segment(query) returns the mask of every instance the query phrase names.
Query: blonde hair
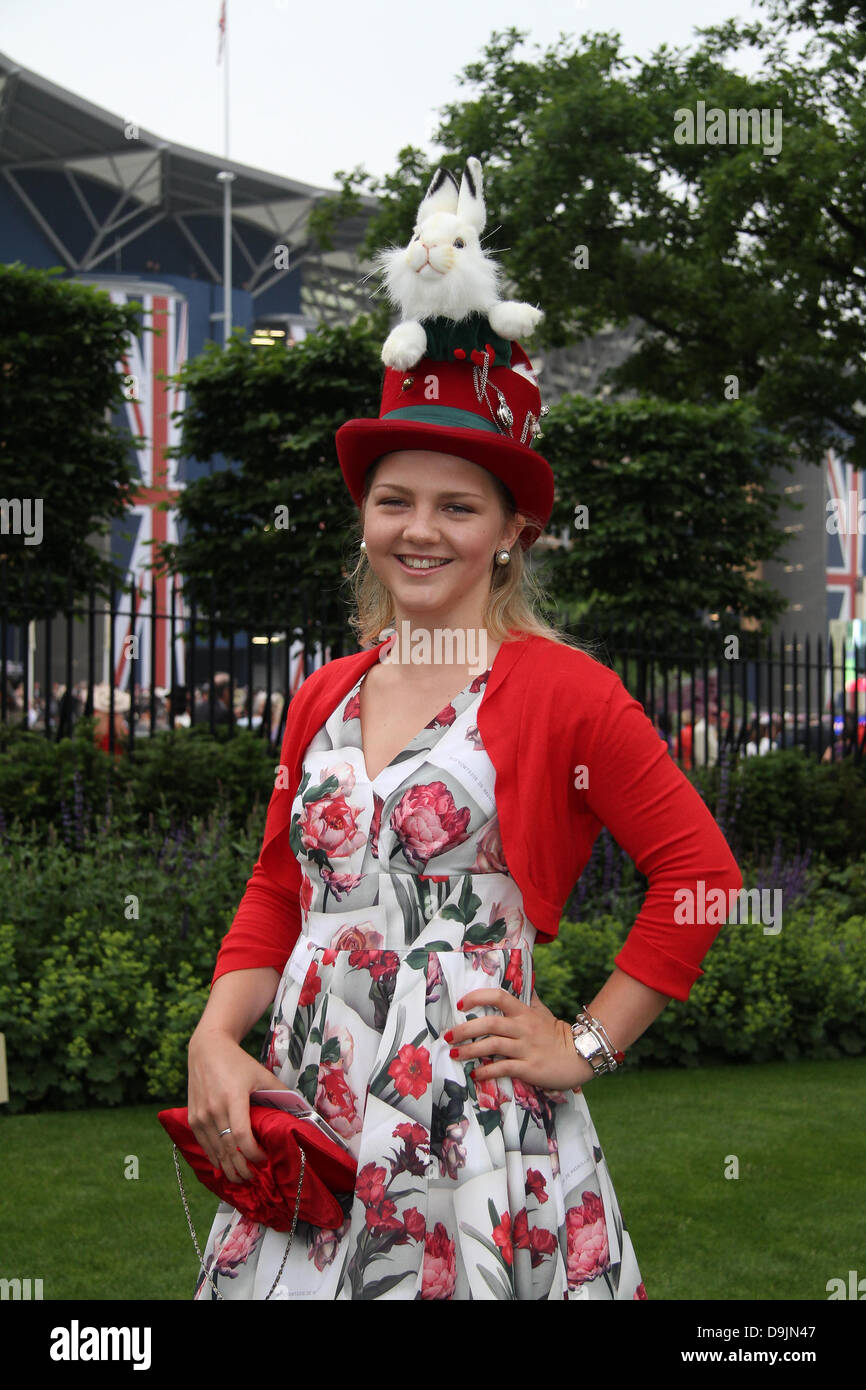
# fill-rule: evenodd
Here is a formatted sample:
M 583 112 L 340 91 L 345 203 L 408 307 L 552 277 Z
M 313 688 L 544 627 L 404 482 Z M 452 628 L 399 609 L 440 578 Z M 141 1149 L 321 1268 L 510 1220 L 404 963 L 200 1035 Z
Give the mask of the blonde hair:
M 581 642 L 562 629 L 544 620 L 538 611 L 550 598 L 526 560 L 527 553 L 517 540 L 510 553 L 511 559 L 507 565 L 492 564 L 490 589 L 482 616 L 482 624 L 494 641 L 503 642 L 515 640 L 509 633 L 512 628 L 522 635 L 543 637 L 558 644 L 595 654 L 591 644 Z M 373 644 L 384 629 L 395 624 L 395 613 L 392 595 L 372 570 L 364 551 L 359 551 L 354 567 L 347 572 L 346 584 L 351 585 L 354 609 L 349 622 L 361 647 Z M 505 521 L 511 520 L 517 513 L 514 497 L 505 484 L 493 474 L 489 473 L 497 489 Z M 349 536 L 353 547 L 358 547 L 363 536 L 363 510 L 359 509 L 357 521 L 350 529 Z M 368 468 L 364 481 L 364 504 L 367 500 L 381 457 Z M 540 519 L 525 509 L 519 513 L 542 529 Z

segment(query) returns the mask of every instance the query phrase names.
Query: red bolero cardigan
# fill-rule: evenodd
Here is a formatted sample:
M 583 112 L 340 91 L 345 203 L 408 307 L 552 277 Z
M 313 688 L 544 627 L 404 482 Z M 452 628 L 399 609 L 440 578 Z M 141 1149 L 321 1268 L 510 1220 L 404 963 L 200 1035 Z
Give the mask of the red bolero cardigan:
M 616 673 L 586 653 L 539 636 L 523 637 L 500 645 L 478 709 L 477 723 L 486 751 L 496 771 L 495 796 L 503 851 L 510 873 L 522 891 L 525 910 L 540 943 L 555 938 L 566 902 L 587 862 L 600 829 L 605 825 L 649 882 L 641 909 L 615 961 L 617 967 L 655 990 L 685 1001 L 720 925 L 676 924 L 674 891 L 683 888 L 740 890 L 743 877 L 723 834 L 699 793 L 673 760 L 664 741 Z M 223 938 L 211 983 L 226 972 L 269 965 L 281 973 L 301 930 L 301 868 L 287 841 L 292 807 L 306 747 L 343 697 L 378 658 L 383 644 L 331 661 L 308 676 L 290 703 L 274 791 L 269 804 L 262 848 L 229 931 Z

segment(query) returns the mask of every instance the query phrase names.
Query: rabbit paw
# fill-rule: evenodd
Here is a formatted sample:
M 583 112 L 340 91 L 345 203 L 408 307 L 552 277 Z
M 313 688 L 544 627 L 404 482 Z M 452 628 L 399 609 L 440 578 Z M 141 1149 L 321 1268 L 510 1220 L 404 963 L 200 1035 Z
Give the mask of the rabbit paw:
M 381 359 L 386 366 L 402 371 L 415 366 L 427 350 L 427 337 L 423 326 L 415 320 L 408 320 L 400 323 L 390 332 L 382 348 Z
M 544 315 L 543 311 L 524 302 L 510 301 L 502 301 L 491 306 L 487 316 L 493 331 L 507 340 L 520 339 L 531 335 Z

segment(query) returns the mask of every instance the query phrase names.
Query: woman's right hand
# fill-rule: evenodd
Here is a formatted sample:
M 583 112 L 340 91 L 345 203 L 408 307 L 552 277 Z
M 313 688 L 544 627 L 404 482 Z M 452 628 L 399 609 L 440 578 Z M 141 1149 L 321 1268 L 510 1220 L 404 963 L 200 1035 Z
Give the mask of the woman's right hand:
M 214 1167 L 221 1167 L 229 1181 L 247 1181 L 252 1176 L 246 1160 L 258 1163 L 267 1156 L 254 1139 L 250 1122 L 249 1097 L 252 1091 L 266 1089 L 288 1089 L 273 1073 L 249 1055 L 227 1031 L 211 1028 L 193 1033 L 188 1046 L 188 1120 L 196 1138 Z M 219 1135 L 227 1126 L 232 1133 Z

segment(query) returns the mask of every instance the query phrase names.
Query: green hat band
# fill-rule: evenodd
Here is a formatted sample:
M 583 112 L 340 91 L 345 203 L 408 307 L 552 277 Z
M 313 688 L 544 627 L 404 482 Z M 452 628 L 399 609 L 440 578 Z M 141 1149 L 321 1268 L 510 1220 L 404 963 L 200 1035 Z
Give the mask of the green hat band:
M 403 407 L 391 411 L 380 418 L 384 420 L 404 420 L 437 425 L 465 428 L 500 433 L 495 424 L 471 412 L 452 407 L 429 404 Z

